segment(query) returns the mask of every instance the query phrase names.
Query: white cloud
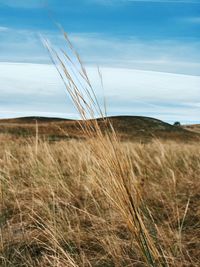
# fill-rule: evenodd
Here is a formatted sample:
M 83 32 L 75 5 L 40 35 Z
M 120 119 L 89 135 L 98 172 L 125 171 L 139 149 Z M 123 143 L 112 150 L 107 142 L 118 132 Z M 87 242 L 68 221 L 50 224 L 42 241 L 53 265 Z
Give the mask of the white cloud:
M 104 68 L 100 69 L 103 75 L 105 90 L 105 94 L 108 105 L 108 111 L 110 115 L 123 114 L 142 115 L 160 118 L 166 121 L 173 121 L 178 120 L 184 122 L 195 121 L 199 121 L 200 107 L 200 77 L 196 76 L 183 75 L 149 71 L 145 71 L 121 68 Z M 54 67 L 50 65 L 17 63 L 0 63 L 0 78 L 1 82 L 0 95 L 0 117 L 5 117 L 31 115 L 49 115 L 70 117 L 76 117 L 74 108 L 73 108 L 68 96 L 66 96 L 65 89 Z M 89 76 L 99 98 L 101 99 L 102 95 L 96 67 L 88 67 Z

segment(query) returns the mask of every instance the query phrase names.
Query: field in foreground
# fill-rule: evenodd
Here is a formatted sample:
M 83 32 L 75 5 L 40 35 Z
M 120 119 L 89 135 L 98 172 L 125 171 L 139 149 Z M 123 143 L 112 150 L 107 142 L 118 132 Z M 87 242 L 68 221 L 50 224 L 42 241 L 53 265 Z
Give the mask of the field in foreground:
M 200 266 L 199 248 L 200 244 L 200 212 L 199 208 L 200 190 L 200 148 L 199 143 L 182 143 L 154 141 L 142 144 L 128 141 L 111 143 L 105 139 L 73 140 L 66 141 L 50 142 L 31 137 L 14 139 L 12 134 L 0 133 L 0 140 L 0 239 L 0 266 L 5 267 L 25 266 L 36 267 L 92 266 L 97 267 L 110 266 Z

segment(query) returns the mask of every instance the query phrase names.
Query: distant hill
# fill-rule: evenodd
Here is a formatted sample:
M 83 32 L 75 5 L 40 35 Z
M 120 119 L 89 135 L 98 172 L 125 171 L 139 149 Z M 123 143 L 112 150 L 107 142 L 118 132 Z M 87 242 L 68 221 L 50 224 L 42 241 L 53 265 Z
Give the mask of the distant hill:
M 53 117 L 46 117 L 34 116 L 31 116 L 27 117 L 23 117 L 7 119 L 2 119 L 0 120 L 0 124 L 3 123 L 19 123 L 21 124 L 26 123 L 31 124 L 36 122 L 37 121 L 39 123 L 43 123 L 56 122 L 71 121 L 70 119 L 66 119 Z
M 192 132 L 187 130 L 182 127 L 172 125 L 157 119 L 149 117 L 137 116 L 118 116 L 114 117 L 109 117 L 112 124 L 118 133 L 122 135 L 122 137 L 127 138 L 135 139 L 148 140 L 154 138 L 168 139 L 170 140 L 185 141 L 200 140 L 200 134 Z
M 174 126 L 157 119 L 152 118 L 148 117 L 136 116 L 115 116 L 108 118 L 109 120 L 120 137 L 125 140 L 148 141 L 154 138 L 158 138 L 166 140 L 189 141 L 200 140 L 200 133 L 190 131 L 182 127 L 178 126 Z M 23 118 L 8 119 L 4 119 L 0 120 L 0 133 L 6 133 L 14 135 L 15 137 L 22 136 L 34 136 L 36 129 L 36 120 L 38 124 L 39 132 L 40 137 L 49 139 L 50 140 L 57 140 L 69 138 L 85 138 L 80 128 L 81 121 L 72 120 L 59 118 L 37 117 L 21 117 Z M 98 122 L 103 131 L 108 127 L 105 124 L 102 119 L 98 119 Z

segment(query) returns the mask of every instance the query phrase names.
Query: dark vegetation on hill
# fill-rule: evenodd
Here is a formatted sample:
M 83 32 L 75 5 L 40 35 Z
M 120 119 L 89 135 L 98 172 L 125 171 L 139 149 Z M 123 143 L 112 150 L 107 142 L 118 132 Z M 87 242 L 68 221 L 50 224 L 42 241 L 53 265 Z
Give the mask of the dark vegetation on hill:
M 115 130 L 121 138 L 123 140 L 149 141 L 155 138 L 167 140 L 186 141 L 193 141 L 200 140 L 200 133 L 193 131 L 187 131 L 191 129 L 187 127 L 187 128 L 171 125 L 160 120 L 148 117 L 136 116 L 116 116 L 112 117 L 107 118 L 112 124 Z M 36 123 L 40 137 L 52 141 L 56 141 L 62 139 L 80 138 L 84 138 L 84 135 L 82 131 L 80 126 L 82 123 L 82 121 L 58 118 L 38 117 L 21 117 L 23 118 L 10 119 L 6 119 L 0 120 L 0 133 L 6 133 L 11 134 L 15 137 L 23 136 L 25 137 L 34 136 L 36 132 Z M 102 119 L 98 119 L 98 122 L 102 130 L 107 129 L 107 125 Z

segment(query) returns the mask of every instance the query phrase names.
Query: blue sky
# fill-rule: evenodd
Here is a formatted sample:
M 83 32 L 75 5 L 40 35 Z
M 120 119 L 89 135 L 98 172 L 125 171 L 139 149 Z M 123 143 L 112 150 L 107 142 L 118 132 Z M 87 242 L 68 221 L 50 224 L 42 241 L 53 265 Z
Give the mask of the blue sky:
M 93 67 L 97 65 L 107 70 L 113 80 L 118 69 L 141 70 L 139 77 L 143 74 L 145 78 L 144 89 L 147 95 L 137 96 L 137 90 L 134 86 L 134 80 L 128 78 L 130 85 L 125 78 L 126 71 L 121 78 L 121 83 L 124 87 L 122 92 L 120 88 L 116 89 L 116 85 L 114 81 L 105 89 L 111 104 L 110 109 L 112 114 L 130 114 L 154 116 L 168 121 L 179 120 L 184 122 L 193 121 L 199 121 L 197 114 L 200 110 L 200 94 L 197 89 L 199 81 L 200 69 L 200 0 L 62 0 L 0 0 L 0 59 L 1 65 L 8 62 L 13 63 L 22 63 L 29 68 L 27 75 L 31 72 L 33 65 L 28 63 L 42 64 L 48 68 L 50 62 L 48 54 L 41 42 L 39 35 L 41 34 L 50 40 L 56 47 L 64 47 L 64 41 L 55 23 L 60 23 L 68 33 L 72 41 L 80 53 L 87 66 Z M 47 101 L 45 110 L 38 109 L 38 103 L 45 103 L 44 96 L 39 99 L 31 98 L 38 89 L 37 85 L 28 88 L 29 96 L 28 100 L 25 97 L 25 93 L 22 89 L 18 97 L 21 98 L 20 104 L 16 104 L 16 83 L 20 84 L 22 88 L 27 88 L 24 71 L 20 73 L 20 64 L 14 64 L 15 68 L 6 66 L 10 76 L 0 73 L 0 117 L 13 116 L 20 114 L 31 115 L 32 113 L 40 115 L 44 114 L 67 116 L 75 112 L 69 104 L 65 114 L 64 107 L 65 103 L 60 100 L 64 90 L 58 80 L 52 81 L 57 89 L 60 96 L 56 101 L 61 101 L 63 106 L 62 110 L 51 106 L 51 101 Z M 177 81 L 181 81 L 180 77 L 184 76 L 185 83 L 183 95 L 191 91 L 191 98 L 178 99 L 179 92 L 167 80 L 163 80 L 166 90 L 163 96 L 162 73 L 170 73 L 177 76 Z M 152 99 L 150 92 L 154 95 L 155 84 L 160 84 L 160 97 Z M 113 99 L 118 99 L 123 92 L 128 94 L 126 99 L 117 104 Z M 148 88 L 148 84 L 152 84 L 152 80 L 154 88 Z M 183 116 L 183 108 L 189 116 Z M 132 86 L 133 92 L 125 89 Z M 174 83 L 174 76 L 168 80 Z M 12 88 L 7 85 L 14 81 Z M 27 101 L 31 102 L 31 110 L 29 107 Z M 147 70 L 152 76 L 145 75 Z M 20 74 L 15 78 L 15 72 Z M 44 68 L 44 76 L 47 77 Z M 171 95 L 171 100 L 167 95 Z M 129 103 L 132 98 L 132 104 Z

